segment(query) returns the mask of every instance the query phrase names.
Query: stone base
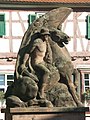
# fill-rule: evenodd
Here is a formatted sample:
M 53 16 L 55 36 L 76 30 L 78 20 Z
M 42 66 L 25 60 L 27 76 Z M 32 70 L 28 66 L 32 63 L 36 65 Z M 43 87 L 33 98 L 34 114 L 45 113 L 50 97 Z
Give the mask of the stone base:
M 30 107 L 32 108 L 18 108 L 2 109 L 1 112 L 4 113 L 5 113 L 5 120 L 85 120 L 85 112 L 89 111 L 89 108 L 88 107 L 72 108 L 64 108 L 56 107 L 50 108 L 44 107 L 36 108 L 32 107 L 34 108 Z

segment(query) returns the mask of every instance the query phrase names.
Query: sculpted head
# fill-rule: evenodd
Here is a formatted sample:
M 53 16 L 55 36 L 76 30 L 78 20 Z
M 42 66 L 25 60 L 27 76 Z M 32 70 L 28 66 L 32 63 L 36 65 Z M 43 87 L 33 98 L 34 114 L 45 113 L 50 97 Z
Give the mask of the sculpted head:
M 70 42 L 70 37 L 66 34 L 60 30 L 55 31 L 51 32 L 51 37 L 53 41 L 57 42 L 60 47 L 63 47 L 65 45 L 63 44 L 68 44 L 69 40 Z
M 48 40 L 48 36 L 50 36 L 49 29 L 44 27 L 43 27 L 40 32 L 41 38 L 47 40 Z

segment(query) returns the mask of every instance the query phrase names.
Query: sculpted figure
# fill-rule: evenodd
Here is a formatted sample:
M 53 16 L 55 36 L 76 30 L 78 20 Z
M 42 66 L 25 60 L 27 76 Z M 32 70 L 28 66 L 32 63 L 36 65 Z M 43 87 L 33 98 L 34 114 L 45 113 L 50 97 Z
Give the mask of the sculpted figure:
M 32 68 L 35 72 L 35 73 L 37 76 L 39 80 L 38 83 L 39 81 L 38 86 L 39 86 L 38 89 L 38 97 L 40 98 L 44 98 L 44 88 L 46 85 L 46 81 L 47 81 L 49 77 L 50 71 L 47 66 L 47 64 L 52 64 L 52 51 L 48 42 L 48 38 L 50 38 L 47 36 L 50 36 L 49 30 L 46 28 L 42 28 L 40 32 L 40 34 L 39 38 L 35 39 L 33 43 L 32 47 L 28 54 L 25 55 L 24 61 L 22 65 L 21 64 L 22 70 L 27 61 L 29 58 L 30 65 L 31 63 Z
M 8 88 L 6 94 L 5 93 L 6 103 L 8 107 L 10 107 L 23 106 L 21 107 L 30 106 L 39 106 L 50 107 L 55 106 L 60 107 L 58 106 L 64 107 L 71 106 L 73 107 L 78 106 L 82 106 L 82 104 L 78 98 L 76 92 L 74 83 L 72 81 L 72 74 L 74 74 L 74 69 L 69 52 L 68 51 L 65 46 L 65 44 L 68 44 L 70 37 L 64 33 L 60 30 L 60 27 L 63 22 L 70 13 L 71 13 L 72 9 L 68 8 L 59 8 L 50 11 L 43 16 L 39 18 L 35 21 L 33 22 L 24 35 L 21 44 L 18 54 L 15 69 L 14 79 L 14 83 Z M 77 79 L 77 75 L 75 75 L 76 77 Z
M 40 38 L 38 38 L 34 41 L 33 46 L 31 50 L 31 54 L 30 52 L 31 58 L 31 64 L 37 75 L 39 80 L 40 80 L 39 83 L 39 96 L 40 98 L 44 98 L 44 89 L 46 85 L 46 81 L 47 81 L 49 77 L 50 71 L 47 66 L 47 64 L 52 64 L 52 51 L 48 42 L 48 36 L 50 36 L 49 30 L 45 28 L 42 28 L 40 32 Z
M 69 36 L 64 33 L 60 30 L 56 29 L 58 30 L 56 30 L 52 32 L 51 31 L 52 40 L 50 40 L 50 44 L 52 49 L 53 57 L 53 61 L 55 65 L 59 71 L 59 72 L 62 77 L 60 80 L 63 82 L 67 82 L 66 83 L 73 98 L 77 105 L 78 106 L 83 106 L 78 97 L 76 92 L 74 83 L 72 81 L 72 75 L 74 74 L 76 75 L 76 79 L 77 77 L 76 70 L 75 70 L 73 65 L 71 59 L 70 55 L 64 44 L 64 43 L 67 44 L 69 42 L 70 38 Z M 61 35 L 62 33 L 62 39 L 60 39 Z

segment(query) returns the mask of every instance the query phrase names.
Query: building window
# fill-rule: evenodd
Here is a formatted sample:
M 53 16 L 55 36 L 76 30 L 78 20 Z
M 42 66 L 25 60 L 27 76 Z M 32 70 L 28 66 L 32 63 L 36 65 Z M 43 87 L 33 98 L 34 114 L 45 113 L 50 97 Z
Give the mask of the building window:
M 44 15 L 45 13 L 46 12 L 42 13 L 44 12 L 40 13 L 35 13 L 37 14 L 37 18 L 38 18 Z
M 4 91 L 5 92 L 6 91 L 8 86 L 12 84 L 14 80 L 14 74 L 0 74 L 0 91 Z
M 10 74 L 8 74 L 7 77 L 7 86 L 11 85 L 13 83 L 14 79 L 14 75 Z
M 90 74 L 84 74 L 84 92 L 85 92 L 90 89 Z
M 28 26 L 30 26 L 33 22 L 35 20 L 45 14 L 46 13 L 36 13 L 34 14 L 29 14 L 28 17 Z
M 4 86 L 5 84 L 5 75 L 3 74 L 1 75 L 0 76 L 0 86 Z

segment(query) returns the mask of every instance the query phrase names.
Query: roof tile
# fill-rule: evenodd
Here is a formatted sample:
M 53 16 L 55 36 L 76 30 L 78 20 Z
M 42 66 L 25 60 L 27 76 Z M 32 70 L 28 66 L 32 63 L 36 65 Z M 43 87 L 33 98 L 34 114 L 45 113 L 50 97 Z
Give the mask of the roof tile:
M 90 0 L 0 0 L 0 1 L 5 2 L 49 2 L 53 3 L 53 2 L 66 3 L 90 3 Z

